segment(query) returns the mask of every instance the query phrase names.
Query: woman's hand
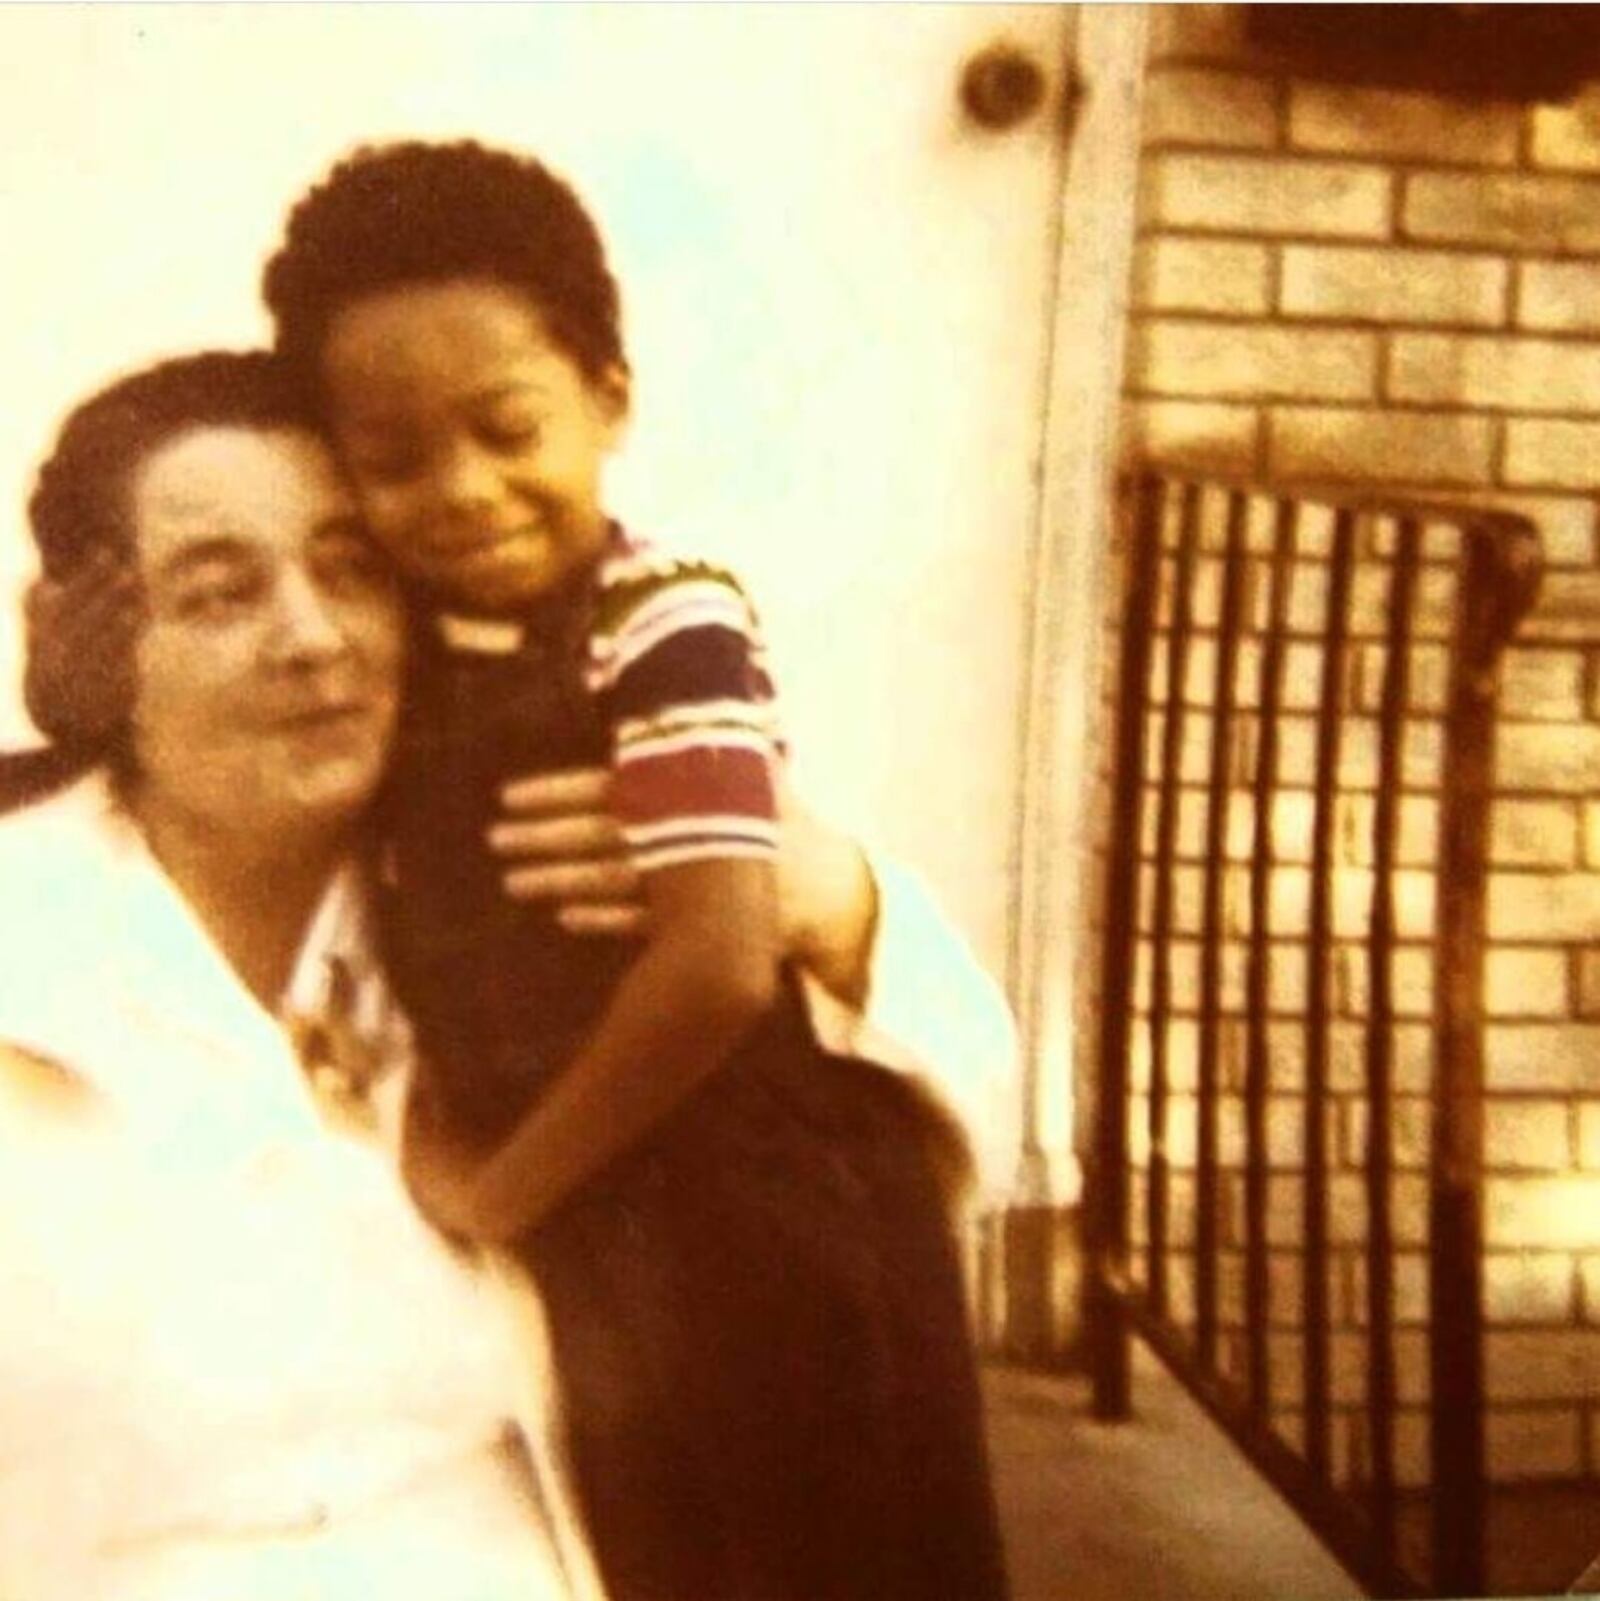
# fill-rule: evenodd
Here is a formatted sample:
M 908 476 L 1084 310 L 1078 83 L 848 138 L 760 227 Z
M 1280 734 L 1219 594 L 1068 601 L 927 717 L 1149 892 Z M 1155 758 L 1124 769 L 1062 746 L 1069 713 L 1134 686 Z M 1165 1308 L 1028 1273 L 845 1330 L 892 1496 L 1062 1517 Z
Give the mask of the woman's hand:
M 611 775 L 606 769 L 572 770 L 513 781 L 502 790 L 503 815 L 489 832 L 489 847 L 504 860 L 503 889 L 512 900 L 556 902 L 556 921 L 570 933 L 619 936 L 641 934 L 647 922 L 640 875 L 627 854 L 619 826 L 606 807 Z
M 489 844 L 507 865 L 503 879 L 506 894 L 517 900 L 556 902 L 556 921 L 571 933 L 638 936 L 648 925 L 640 873 L 627 856 L 619 826 L 607 808 L 610 774 L 603 768 L 575 770 L 514 781 L 502 791 L 504 814 L 490 831 Z M 822 821 L 785 789 L 780 795 L 781 820 L 778 877 L 780 934 L 783 949 L 843 1001 L 858 1004 L 866 991 L 876 914 L 876 887 L 863 852 L 852 838 Z
M 133 696 L 135 651 L 143 612 L 142 586 L 129 563 L 101 549 L 67 580 L 38 579 L 27 591 L 24 602 L 27 643 L 24 694 L 28 712 L 39 729 L 59 745 L 97 744 L 126 721 Z

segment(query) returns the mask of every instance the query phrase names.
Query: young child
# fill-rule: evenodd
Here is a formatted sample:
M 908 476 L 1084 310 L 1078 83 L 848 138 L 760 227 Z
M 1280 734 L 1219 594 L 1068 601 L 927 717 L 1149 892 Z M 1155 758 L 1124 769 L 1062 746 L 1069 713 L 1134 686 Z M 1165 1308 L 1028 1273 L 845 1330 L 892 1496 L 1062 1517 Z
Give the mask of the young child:
M 780 955 L 773 870 L 781 745 L 755 617 L 737 581 L 719 567 L 654 551 L 606 515 L 601 478 L 627 420 L 629 385 L 617 292 L 595 226 L 572 191 L 534 160 L 464 144 L 383 146 L 354 154 L 298 203 L 264 281 L 282 355 L 314 388 L 372 531 L 410 577 L 414 602 L 408 694 L 385 808 L 384 911 L 390 962 L 428 1066 L 408 1130 L 408 1170 L 419 1199 L 443 1227 L 478 1241 L 510 1242 L 539 1280 L 559 1366 L 576 1480 L 605 1580 L 616 1601 L 987 1600 L 1005 1590 L 949 1198 L 946 1134 L 900 1078 L 818 1049 Z M 614 807 L 647 891 L 648 936 L 608 952 L 565 933 L 545 910 L 506 899 L 487 839 L 509 775 L 609 763 Z

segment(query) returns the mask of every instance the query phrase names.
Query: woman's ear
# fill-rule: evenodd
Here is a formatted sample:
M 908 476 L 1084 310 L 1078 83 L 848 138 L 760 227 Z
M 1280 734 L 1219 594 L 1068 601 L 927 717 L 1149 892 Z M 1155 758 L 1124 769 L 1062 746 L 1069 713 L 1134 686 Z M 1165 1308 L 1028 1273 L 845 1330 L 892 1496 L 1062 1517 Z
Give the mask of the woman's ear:
M 619 360 L 607 364 L 595 381 L 594 386 L 612 430 L 612 444 L 619 443 L 630 417 L 631 405 L 631 374 L 626 364 Z

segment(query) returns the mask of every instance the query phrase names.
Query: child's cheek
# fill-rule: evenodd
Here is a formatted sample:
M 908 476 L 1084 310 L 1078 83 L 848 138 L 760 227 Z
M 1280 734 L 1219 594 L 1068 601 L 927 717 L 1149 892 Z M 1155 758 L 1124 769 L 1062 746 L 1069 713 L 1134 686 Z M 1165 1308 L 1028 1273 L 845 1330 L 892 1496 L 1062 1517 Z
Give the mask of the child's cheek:
M 413 532 L 414 510 L 409 496 L 402 491 L 382 489 L 367 489 L 360 494 L 362 511 L 369 530 L 380 546 L 402 567 L 411 568 L 417 556 L 417 542 Z

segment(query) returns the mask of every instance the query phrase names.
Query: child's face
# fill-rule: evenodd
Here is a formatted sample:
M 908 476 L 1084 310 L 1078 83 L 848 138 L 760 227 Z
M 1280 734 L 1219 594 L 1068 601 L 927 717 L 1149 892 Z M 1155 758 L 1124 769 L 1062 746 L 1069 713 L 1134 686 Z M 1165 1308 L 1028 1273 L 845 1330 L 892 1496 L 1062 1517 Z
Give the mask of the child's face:
M 472 279 L 396 287 L 358 300 L 336 313 L 323 345 L 323 368 L 335 437 L 373 533 L 404 569 L 458 603 L 491 610 L 510 609 L 550 594 L 591 564 L 606 543 L 607 521 L 601 502 L 603 464 L 616 443 L 628 409 L 626 374 L 619 370 L 592 380 L 549 335 L 537 309 L 514 289 Z

